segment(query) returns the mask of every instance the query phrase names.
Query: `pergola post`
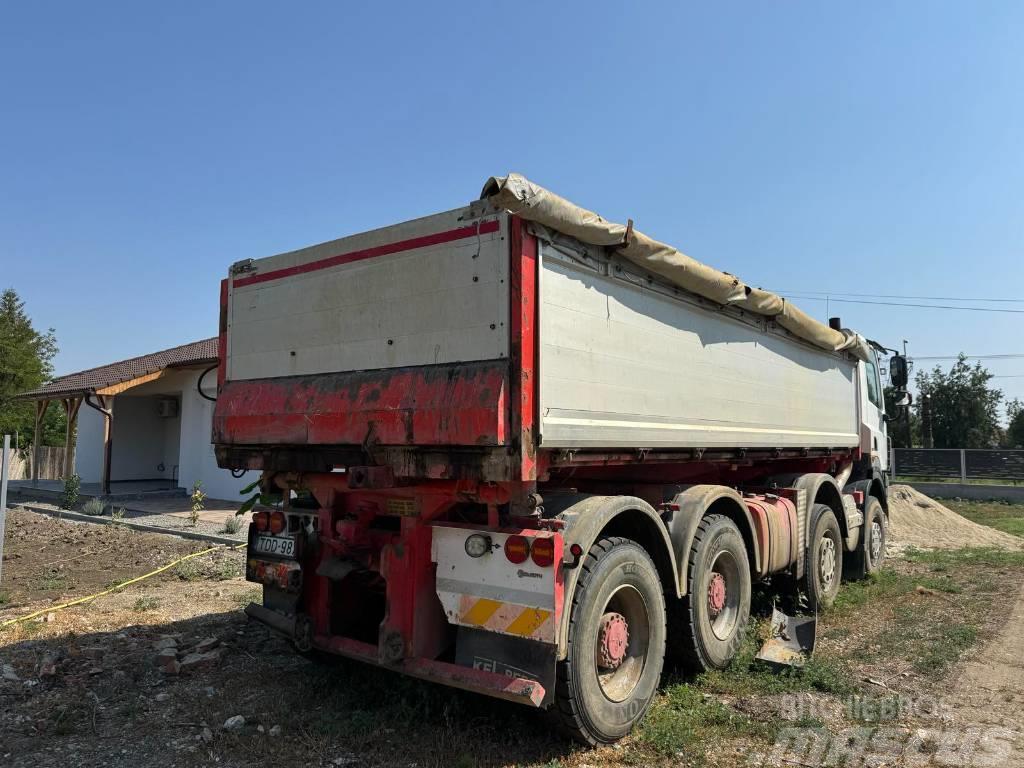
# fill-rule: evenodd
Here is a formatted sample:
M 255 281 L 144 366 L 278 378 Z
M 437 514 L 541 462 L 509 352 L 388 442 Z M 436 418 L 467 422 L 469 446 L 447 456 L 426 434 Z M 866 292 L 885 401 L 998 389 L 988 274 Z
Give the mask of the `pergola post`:
M 65 479 L 71 476 L 74 471 L 74 447 L 72 441 L 74 435 L 77 422 L 77 418 L 82 401 L 82 398 L 75 398 L 73 397 L 62 400 L 67 415 L 65 447 L 63 467 L 63 476 Z
M 101 494 L 108 497 L 111 492 L 110 483 L 112 452 L 113 396 L 98 395 L 97 399 L 104 415 L 104 453 L 101 483 Z
M 34 428 L 34 436 L 32 458 L 31 478 L 34 487 L 38 486 L 39 472 L 39 458 L 41 438 L 41 431 L 42 423 L 50 402 L 48 399 L 36 400 L 36 410 Z

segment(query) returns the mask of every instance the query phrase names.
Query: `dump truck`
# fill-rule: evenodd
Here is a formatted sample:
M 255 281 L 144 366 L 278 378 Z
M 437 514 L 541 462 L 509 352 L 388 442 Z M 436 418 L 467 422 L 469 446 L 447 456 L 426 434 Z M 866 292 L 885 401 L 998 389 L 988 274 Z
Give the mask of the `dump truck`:
M 820 323 L 774 293 L 752 287 L 626 225 L 605 220 L 517 174 L 489 179 L 478 200 L 446 212 L 231 266 L 221 288 L 218 380 L 212 440 L 220 467 L 261 472 L 257 493 L 270 507 L 256 509 L 249 527 L 245 578 L 263 586 L 262 602 L 247 606 L 248 615 L 290 638 L 299 652 L 318 658 L 343 657 L 550 711 L 570 735 L 586 744 L 611 743 L 627 734 L 652 703 L 666 659 L 700 670 L 724 668 L 737 653 L 750 616 L 752 584 L 763 581 L 804 600 L 809 613 L 831 604 L 842 581 L 878 570 L 885 555 L 887 439 L 880 370 L 882 348 L 836 322 Z M 894 384 L 905 383 L 905 360 L 887 361 Z

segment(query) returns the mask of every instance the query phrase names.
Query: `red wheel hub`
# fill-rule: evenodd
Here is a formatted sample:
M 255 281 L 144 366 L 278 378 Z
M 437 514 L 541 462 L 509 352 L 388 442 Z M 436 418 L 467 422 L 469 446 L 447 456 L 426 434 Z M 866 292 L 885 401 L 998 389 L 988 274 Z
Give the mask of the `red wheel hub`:
M 610 612 L 603 615 L 601 621 L 598 642 L 598 663 L 600 667 L 607 669 L 615 669 L 620 666 L 625 657 L 628 646 L 629 638 L 628 623 L 623 615 L 615 612 Z
M 712 618 L 717 616 L 725 606 L 726 598 L 726 583 L 724 577 L 719 572 L 713 572 L 711 576 L 708 587 L 708 606 L 710 614 Z

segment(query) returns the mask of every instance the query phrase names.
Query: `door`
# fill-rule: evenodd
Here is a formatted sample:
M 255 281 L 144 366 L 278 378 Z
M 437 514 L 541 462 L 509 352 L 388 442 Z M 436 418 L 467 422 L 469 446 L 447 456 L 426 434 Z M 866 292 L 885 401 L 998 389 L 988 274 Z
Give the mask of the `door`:
M 887 438 L 883 395 L 876 353 L 872 349 L 870 361 L 865 361 L 859 366 L 860 376 L 861 450 L 871 456 L 872 465 L 884 471 L 888 469 L 888 461 Z

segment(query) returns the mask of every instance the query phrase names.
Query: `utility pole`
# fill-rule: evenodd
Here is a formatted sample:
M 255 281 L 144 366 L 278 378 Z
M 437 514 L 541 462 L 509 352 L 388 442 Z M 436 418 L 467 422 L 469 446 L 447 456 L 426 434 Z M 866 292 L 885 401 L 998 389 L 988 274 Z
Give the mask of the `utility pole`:
M 921 403 L 922 430 L 923 448 L 933 448 L 932 423 L 932 417 L 930 396 L 922 394 Z

